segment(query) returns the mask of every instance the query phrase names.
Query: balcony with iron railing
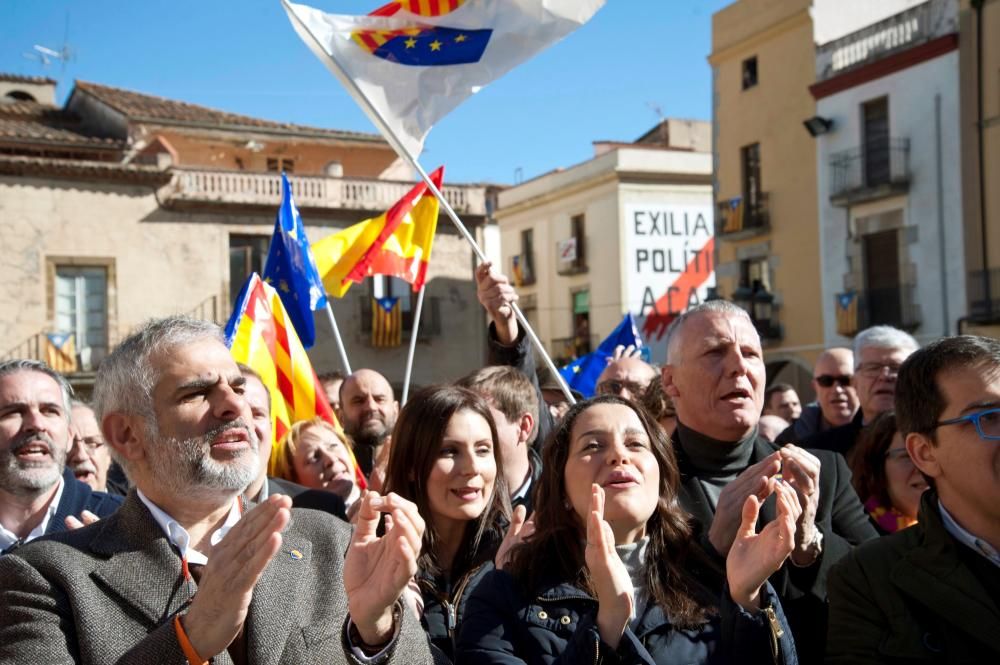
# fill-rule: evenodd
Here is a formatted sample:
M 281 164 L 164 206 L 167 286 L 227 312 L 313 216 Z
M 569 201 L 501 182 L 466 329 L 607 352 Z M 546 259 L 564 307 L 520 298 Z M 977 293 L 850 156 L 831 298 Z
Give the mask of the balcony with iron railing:
M 929 0 L 837 39 L 816 47 L 816 81 L 823 81 L 941 36 L 958 32 L 958 15 L 954 0 Z
M 909 138 L 890 138 L 885 140 L 871 141 L 855 148 L 835 153 L 830 156 L 829 163 L 831 171 L 830 200 L 833 205 L 843 207 L 905 193 L 909 188 L 911 177 L 909 158 L 910 148 Z
M 769 195 L 765 192 L 756 192 L 753 197 L 736 197 L 717 203 L 717 215 L 716 230 L 717 234 L 726 236 L 732 239 L 738 239 L 742 237 L 749 237 L 768 232 L 770 228 L 769 203 Z
M 915 285 L 901 285 L 896 287 L 873 289 L 857 292 L 848 292 L 836 295 L 835 308 L 837 331 L 840 335 L 852 337 L 865 328 L 876 325 L 890 325 L 897 328 L 910 331 L 916 330 L 921 324 L 920 306 L 915 300 L 916 290 Z
M 416 338 L 421 342 L 428 342 L 442 333 L 442 316 L 441 312 L 442 300 L 439 296 L 425 296 Z M 369 339 L 373 328 L 373 314 L 375 305 L 372 297 L 366 295 L 357 298 L 357 305 L 360 318 L 360 333 L 364 339 Z M 414 323 L 417 294 L 413 294 L 410 308 L 402 310 L 401 323 L 402 346 L 408 344 Z
M 533 253 L 529 252 L 522 252 L 521 254 L 515 255 L 510 257 L 509 274 L 515 286 L 517 287 L 534 285 L 536 282 Z
M 560 275 L 566 276 L 584 273 L 588 272 L 587 255 L 588 239 L 583 236 L 571 236 L 555 243 L 556 272 Z
M 161 193 L 161 201 L 168 206 L 185 206 L 211 204 L 276 207 L 280 203 L 281 193 L 280 175 L 276 173 L 254 173 L 238 171 L 221 171 L 174 168 L 172 180 Z M 379 212 L 388 209 L 414 187 L 414 182 L 360 178 L 317 176 L 288 176 L 296 203 L 301 208 L 335 209 Z M 486 187 L 479 185 L 446 185 L 441 192 L 459 215 L 486 216 Z
M 977 323 L 995 323 L 1000 322 L 1000 268 L 993 268 L 986 270 L 976 270 L 968 272 L 966 284 L 969 303 L 968 320 Z

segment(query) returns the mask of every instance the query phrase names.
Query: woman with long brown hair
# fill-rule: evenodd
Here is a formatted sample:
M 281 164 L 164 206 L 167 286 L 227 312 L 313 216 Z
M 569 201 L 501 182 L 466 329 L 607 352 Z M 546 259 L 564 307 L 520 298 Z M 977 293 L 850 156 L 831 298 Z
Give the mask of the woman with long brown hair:
M 640 663 L 796 662 L 791 635 L 768 576 L 778 569 L 793 548 L 795 523 L 800 510 L 794 492 L 778 479 L 769 485 L 777 497 L 777 519 L 755 534 L 760 502 L 752 495 L 744 505 L 742 523 L 723 572 L 698 548 L 686 513 L 677 505 L 678 469 L 667 437 L 644 409 L 618 397 L 604 396 L 573 406 L 545 445 L 542 475 L 537 489 L 534 535 L 513 550 L 506 570 L 489 572 L 469 599 L 456 649 L 457 663 L 598 663 L 604 658 Z
M 422 599 L 422 622 L 433 645 L 450 657 L 453 651 L 453 637 L 462 613 L 463 599 L 492 562 L 510 517 L 509 494 L 503 475 L 496 428 L 488 404 L 481 396 L 467 389 L 453 386 L 438 386 L 424 389 L 413 395 L 402 410 L 394 428 L 384 491 L 393 492 L 415 503 L 426 523 L 416 579 Z

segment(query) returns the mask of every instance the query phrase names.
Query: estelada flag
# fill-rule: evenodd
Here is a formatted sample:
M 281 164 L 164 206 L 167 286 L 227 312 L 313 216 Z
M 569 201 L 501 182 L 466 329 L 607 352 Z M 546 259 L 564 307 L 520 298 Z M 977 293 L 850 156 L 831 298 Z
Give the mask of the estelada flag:
M 46 363 L 55 371 L 61 373 L 69 373 L 78 371 L 75 347 L 75 335 L 71 333 L 58 332 L 45 334 L 45 349 Z
M 295 422 L 320 417 L 331 423 L 340 435 L 344 435 L 302 345 L 277 292 L 263 281 L 257 273 L 253 273 L 244 286 L 235 304 L 234 311 L 225 329 L 226 342 L 235 360 L 252 368 L 259 374 L 271 397 L 272 448 L 276 447 Z M 352 452 L 351 458 L 358 487 L 365 490 L 367 484 Z
M 418 156 L 430 127 L 474 93 L 559 40 L 590 19 L 605 0 L 397 0 L 367 16 L 334 15 L 282 0 L 293 26 L 304 42 L 340 81 L 381 132 L 398 148 L 392 137 L 413 157 Z
M 420 182 L 385 213 L 376 218 L 363 221 L 314 243 L 311 248 L 327 294 L 336 297 L 343 297 L 352 283 L 362 281 L 366 276 L 387 275 L 402 279 L 410 283 L 417 292 L 425 282 L 439 211 L 439 202 L 424 182 Z M 439 191 L 442 186 L 444 167 L 440 167 L 429 176 Z

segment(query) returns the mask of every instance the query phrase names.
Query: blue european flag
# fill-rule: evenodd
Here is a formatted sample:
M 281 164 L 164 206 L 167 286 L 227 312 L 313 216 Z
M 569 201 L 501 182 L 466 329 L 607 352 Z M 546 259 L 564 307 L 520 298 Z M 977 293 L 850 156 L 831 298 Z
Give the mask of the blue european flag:
M 314 311 L 326 305 L 326 294 L 312 255 L 301 217 L 293 199 L 290 184 L 286 176 L 282 172 L 282 199 L 276 220 L 274 233 L 262 275 L 263 280 L 276 289 L 304 348 L 309 348 L 314 345 L 315 339 Z
M 461 30 L 444 27 L 429 27 L 412 34 L 404 34 L 393 36 L 372 51 L 375 56 L 403 65 L 416 66 L 438 66 L 476 63 L 481 59 L 493 32 L 489 29 Z
M 607 366 L 609 360 L 613 355 L 617 345 L 627 346 L 631 345 L 640 348 L 644 346 L 631 313 L 628 313 L 610 335 L 602 341 L 596 350 L 577 359 L 566 366 L 560 369 L 560 373 L 572 389 L 578 390 L 583 395 L 588 398 L 594 395 L 598 377 Z

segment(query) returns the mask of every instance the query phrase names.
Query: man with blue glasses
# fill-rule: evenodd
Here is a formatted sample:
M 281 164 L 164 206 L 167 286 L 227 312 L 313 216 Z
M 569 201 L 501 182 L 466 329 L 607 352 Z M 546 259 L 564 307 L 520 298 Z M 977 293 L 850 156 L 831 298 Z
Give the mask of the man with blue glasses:
M 912 354 L 900 368 L 895 399 L 897 421 L 911 459 L 932 486 L 922 497 L 918 524 L 858 548 L 831 571 L 829 583 L 830 614 L 827 663 L 910 662 L 1000 662 L 1000 420 L 1000 341 L 981 337 L 961 336 L 941 339 Z

